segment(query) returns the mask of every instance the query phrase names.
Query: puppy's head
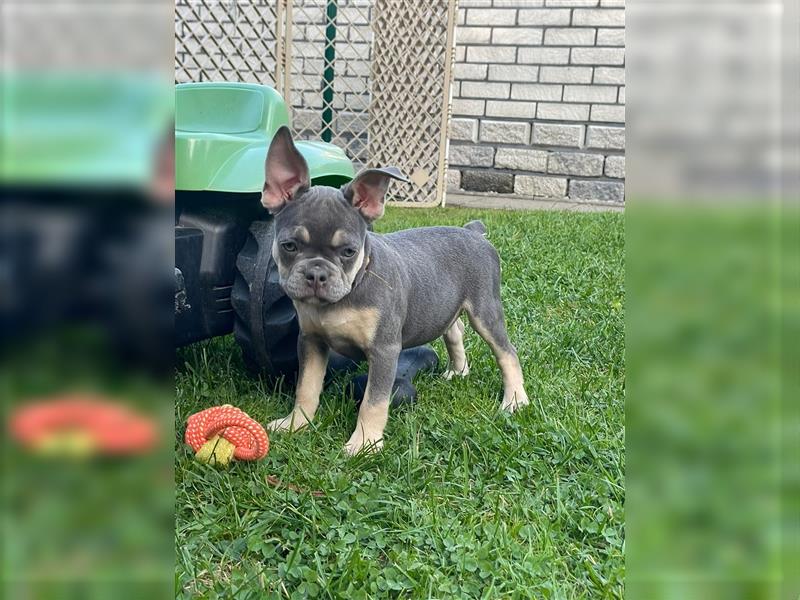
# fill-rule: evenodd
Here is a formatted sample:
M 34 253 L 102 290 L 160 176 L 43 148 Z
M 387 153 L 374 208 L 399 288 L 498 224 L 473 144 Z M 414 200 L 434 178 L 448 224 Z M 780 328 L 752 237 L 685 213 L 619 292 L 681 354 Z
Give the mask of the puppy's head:
M 368 224 L 381 216 L 384 210 L 384 197 L 391 178 L 408 181 L 396 168 L 365 169 L 352 181 L 340 189 L 324 186 L 311 187 L 308 164 L 294 145 L 288 127 L 281 127 L 275 135 L 268 151 L 265 166 L 265 180 L 261 202 L 274 215 L 275 237 L 272 252 L 280 274 L 280 282 L 284 290 L 293 300 L 317 304 L 336 303 L 350 293 L 356 276 L 366 260 L 364 246 Z

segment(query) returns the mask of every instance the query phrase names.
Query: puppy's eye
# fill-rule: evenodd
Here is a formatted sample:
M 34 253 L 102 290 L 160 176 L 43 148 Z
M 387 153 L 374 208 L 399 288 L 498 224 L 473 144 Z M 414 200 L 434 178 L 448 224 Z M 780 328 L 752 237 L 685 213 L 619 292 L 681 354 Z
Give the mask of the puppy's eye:
M 354 256 L 356 254 L 356 250 L 353 248 L 344 248 L 341 252 L 342 256 L 346 258 L 350 258 Z
M 295 252 L 297 251 L 297 247 L 296 243 L 291 241 L 289 241 L 281 243 L 281 248 L 285 251 L 291 253 Z

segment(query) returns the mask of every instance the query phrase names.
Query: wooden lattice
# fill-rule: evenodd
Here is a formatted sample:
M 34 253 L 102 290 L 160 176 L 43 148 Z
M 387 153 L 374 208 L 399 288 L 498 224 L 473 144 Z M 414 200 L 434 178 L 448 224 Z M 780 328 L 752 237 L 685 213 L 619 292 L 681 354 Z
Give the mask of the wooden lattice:
M 302 139 L 324 139 L 342 147 L 357 167 L 395 165 L 412 178 L 413 186 L 391 186 L 399 191 L 392 200 L 439 205 L 444 197 L 451 69 L 453 54 L 456 0 L 178 0 L 176 7 L 176 81 L 228 80 L 271 84 L 283 94 L 291 110 L 294 135 Z
M 276 30 L 277 19 L 275 1 L 245 2 L 233 0 L 177 0 L 175 7 L 176 46 L 175 51 L 176 82 L 205 81 L 235 81 L 276 85 L 276 59 L 277 55 Z
M 369 129 L 369 161 L 372 166 L 394 164 L 410 176 L 414 185 L 411 200 L 427 204 L 439 204 L 443 196 L 446 152 L 453 36 L 453 3 L 442 0 L 381 0 L 376 3 L 372 27 L 375 34 Z
M 319 139 L 326 132 L 331 142 L 343 148 L 359 169 L 368 163 L 368 128 L 370 99 L 371 63 L 373 52 L 373 36 L 370 24 L 373 0 L 337 0 L 334 17 L 328 12 L 329 0 L 294 0 L 290 11 L 292 38 L 290 49 L 290 79 L 288 84 L 293 111 L 293 128 L 296 136 L 306 139 Z M 326 70 L 333 76 L 329 80 L 324 79 Z

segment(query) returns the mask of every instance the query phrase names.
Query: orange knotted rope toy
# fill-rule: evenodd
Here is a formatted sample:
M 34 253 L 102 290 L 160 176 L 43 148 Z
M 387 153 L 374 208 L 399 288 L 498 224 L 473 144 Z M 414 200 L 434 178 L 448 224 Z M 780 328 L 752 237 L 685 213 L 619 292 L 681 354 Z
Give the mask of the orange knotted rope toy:
M 241 460 L 257 460 L 266 456 L 269 448 L 269 439 L 263 426 L 239 409 L 230 405 L 224 405 L 207 409 L 189 416 L 184 441 L 195 450 L 197 460 L 204 463 L 227 465 L 234 458 Z
M 64 395 L 32 401 L 13 410 L 9 423 L 11 434 L 24 446 L 39 453 L 57 456 L 89 456 L 93 455 L 122 456 L 142 454 L 152 449 L 157 441 L 156 423 L 153 419 L 138 412 L 123 402 L 89 394 L 71 393 Z

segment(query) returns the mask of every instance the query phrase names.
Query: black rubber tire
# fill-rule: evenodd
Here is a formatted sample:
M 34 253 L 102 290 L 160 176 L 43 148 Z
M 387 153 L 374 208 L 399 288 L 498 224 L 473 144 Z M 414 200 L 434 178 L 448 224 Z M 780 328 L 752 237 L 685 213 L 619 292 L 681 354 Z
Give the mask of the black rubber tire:
M 231 296 L 231 303 L 235 314 L 234 327 L 234 336 L 241 348 L 246 366 L 255 373 L 261 373 L 274 377 L 295 377 L 298 368 L 297 353 L 297 340 L 299 328 L 296 313 L 291 301 L 281 289 L 276 265 L 271 255 L 274 231 L 271 221 L 256 221 L 251 224 L 248 237 L 236 260 L 237 272 Z

